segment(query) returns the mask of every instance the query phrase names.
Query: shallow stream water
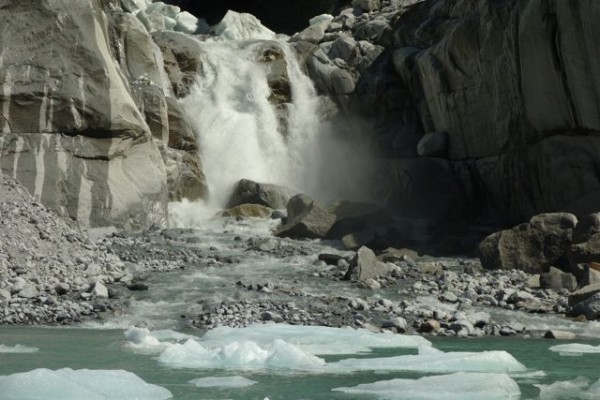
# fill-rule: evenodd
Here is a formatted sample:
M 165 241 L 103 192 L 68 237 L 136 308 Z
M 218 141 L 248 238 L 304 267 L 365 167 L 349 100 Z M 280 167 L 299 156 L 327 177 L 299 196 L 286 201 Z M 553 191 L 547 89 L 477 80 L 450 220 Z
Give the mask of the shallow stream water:
M 316 328 L 291 335 L 275 326 L 272 330 L 227 330 L 203 337 L 205 333 L 182 322 L 202 309 L 202 302 L 236 301 L 246 296 L 268 299 L 279 295 L 251 292 L 235 295 L 235 281 L 260 282 L 268 281 L 283 287 L 295 287 L 315 298 L 324 294 L 352 297 L 375 294 L 347 283 L 316 276 L 314 263 L 319 252 L 341 252 L 327 243 L 281 241 L 281 245 L 305 247 L 307 255 L 298 254 L 276 257 L 258 252 L 249 252 L 244 244 L 250 239 L 269 239 L 273 222 L 238 223 L 219 218 L 206 220 L 192 235 L 198 240 L 187 241 L 185 245 L 217 250 L 223 257 L 239 257 L 238 263 L 211 266 L 205 265 L 175 273 L 152 275 L 148 281 L 150 291 L 130 294 L 128 313 L 82 327 L 60 328 L 0 327 L 0 372 L 0 389 L 8 385 L 5 377 L 42 368 L 57 370 L 62 368 L 100 370 L 124 370 L 135 374 L 148 383 L 170 390 L 173 399 L 459 399 L 497 398 L 502 399 L 594 399 L 600 393 L 592 386 L 600 377 L 600 348 L 587 347 L 596 353 L 584 354 L 570 351 L 568 356 L 549 350 L 558 342 L 529 338 L 485 338 L 479 339 L 429 338 L 433 347 L 422 346 L 423 342 L 398 343 L 400 335 L 382 336 L 362 336 L 354 331 L 320 331 Z M 589 338 L 600 337 L 600 331 L 596 325 L 577 324 L 555 317 L 493 312 L 495 320 L 516 318 L 541 330 L 555 327 L 579 331 Z M 407 379 L 399 386 L 376 393 L 368 386 L 359 394 L 332 390 L 399 378 Z M 23 375 L 16 392 L 44 383 L 29 375 Z M 0 390 L 0 400 L 33 398 L 64 399 L 60 391 L 41 397 L 10 397 Z M 208 377 L 204 384 L 218 387 L 198 387 L 189 381 Z M 576 343 L 593 346 L 600 345 L 600 340 L 588 339 Z M 125 333 L 130 326 L 148 327 L 143 330 Z M 399 294 L 383 290 L 376 295 L 390 297 Z M 33 347 L 38 351 L 33 352 L 13 347 L 17 345 Z M 555 385 L 541 392 L 537 385 Z M 433 377 L 434 381 L 413 381 L 425 377 Z M 412 359 L 390 357 L 414 355 Z M 240 379 L 243 387 L 232 387 Z M 110 398 L 133 398 L 125 395 Z M 387 348 L 385 340 L 392 340 Z

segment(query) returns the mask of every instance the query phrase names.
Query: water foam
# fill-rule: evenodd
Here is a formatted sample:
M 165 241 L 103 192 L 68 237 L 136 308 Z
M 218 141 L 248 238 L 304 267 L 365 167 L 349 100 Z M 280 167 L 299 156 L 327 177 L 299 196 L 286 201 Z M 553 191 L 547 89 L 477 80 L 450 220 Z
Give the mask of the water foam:
M 243 177 L 260 182 L 281 184 L 301 189 L 304 166 L 310 164 L 309 156 L 314 153 L 314 137 L 318 134 L 319 126 L 317 115 L 317 96 L 311 81 L 303 74 L 296 58 L 292 55 L 287 43 L 275 41 L 225 41 L 201 42 L 203 51 L 198 61 L 202 66 L 202 73 L 188 96 L 180 101 L 191 119 L 198 136 L 204 170 L 211 192 L 211 204 L 223 207 L 233 185 Z M 270 68 L 268 63 L 258 61 L 266 53 L 274 52 L 285 55 L 284 63 L 291 87 L 292 101 L 286 105 L 284 124 L 280 121 L 278 105 L 270 100 L 272 93 L 269 83 Z
M 0 344 L 0 353 L 11 354 L 24 354 L 37 352 L 39 349 L 34 347 L 30 347 L 18 344 L 14 346 L 7 346 Z

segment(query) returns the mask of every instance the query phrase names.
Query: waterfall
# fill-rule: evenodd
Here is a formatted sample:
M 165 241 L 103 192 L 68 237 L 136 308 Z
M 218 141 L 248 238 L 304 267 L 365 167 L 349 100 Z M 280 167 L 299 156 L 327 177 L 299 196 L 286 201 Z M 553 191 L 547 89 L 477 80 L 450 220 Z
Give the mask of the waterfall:
M 235 40 L 202 42 L 203 51 L 200 57 L 201 72 L 190 94 L 181 101 L 197 132 L 204 170 L 211 193 L 210 205 L 223 206 L 226 202 L 233 185 L 243 177 L 260 182 L 281 184 L 300 190 L 306 190 L 313 179 L 306 172 L 313 163 L 311 157 L 315 157 L 315 139 L 319 131 L 319 121 L 317 115 L 317 97 L 311 80 L 303 74 L 287 43 L 280 41 Z M 285 70 L 276 72 L 285 75 L 291 89 L 291 98 L 284 103 L 272 100 L 272 90 L 269 84 L 269 74 L 273 74 L 271 60 L 258 61 L 266 49 L 273 49 L 285 58 L 276 64 Z

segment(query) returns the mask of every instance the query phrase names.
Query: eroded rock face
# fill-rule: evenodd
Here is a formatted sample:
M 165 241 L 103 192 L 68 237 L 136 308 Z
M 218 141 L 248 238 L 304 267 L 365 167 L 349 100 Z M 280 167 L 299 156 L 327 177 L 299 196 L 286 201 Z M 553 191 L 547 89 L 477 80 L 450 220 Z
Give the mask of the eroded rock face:
M 73 0 L 24 2 L 11 2 L 0 5 L 0 45 L 2 49 L 0 68 L 2 87 L 0 91 L 0 171 L 16 178 L 46 205 L 89 226 L 116 225 L 132 229 L 140 229 L 166 220 L 167 199 L 197 198 L 206 193 L 206 187 L 199 160 L 193 132 L 185 123 L 176 102 L 169 102 L 170 86 L 160 51 L 143 25 L 136 17 L 123 11 L 121 2 L 113 0 L 77 1 Z

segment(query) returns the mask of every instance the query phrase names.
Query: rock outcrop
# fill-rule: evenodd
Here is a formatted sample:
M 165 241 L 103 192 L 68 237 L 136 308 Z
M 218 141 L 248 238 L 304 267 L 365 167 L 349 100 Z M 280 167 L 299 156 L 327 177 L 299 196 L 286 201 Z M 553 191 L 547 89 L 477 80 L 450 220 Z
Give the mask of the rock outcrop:
M 599 75 L 597 28 L 592 22 L 600 17 L 600 12 L 593 1 L 569 2 L 534 0 L 516 0 L 489 2 L 472 0 L 390 1 L 354 1 L 357 7 L 345 9 L 333 19 L 319 43 L 296 43 L 296 47 L 320 93 L 330 95 L 346 114 L 360 116 L 371 123 L 372 140 L 379 149 L 384 165 L 378 175 L 381 179 L 379 197 L 408 218 L 422 218 L 439 227 L 439 223 L 458 220 L 508 225 L 521 223 L 540 213 L 567 211 L 578 216 L 597 211 L 600 195 L 600 80 L 593 78 Z M 436 184 L 422 175 L 435 170 Z
M 176 199 L 186 196 L 199 198 L 205 190 L 196 148 L 183 149 L 170 147 L 170 135 L 177 130 L 177 123 L 183 119 L 168 100 L 169 92 L 160 53 L 146 29 L 138 19 L 122 10 L 120 0 L 63 1 L 11 2 L 0 7 L 0 45 L 2 49 L 0 68 L 2 90 L 0 94 L 0 167 L 2 172 L 16 178 L 34 195 L 50 208 L 90 226 L 117 225 L 127 228 L 136 229 L 164 221 L 169 192 Z M 174 173 L 164 165 L 174 160 L 180 165 L 193 165 L 184 172 Z M 192 181 L 196 188 L 187 192 L 176 188 L 182 185 L 190 187 Z M 181 153 L 172 154 L 183 150 L 191 154 L 186 161 Z M 169 122 L 174 122 L 174 129 L 169 129 Z

